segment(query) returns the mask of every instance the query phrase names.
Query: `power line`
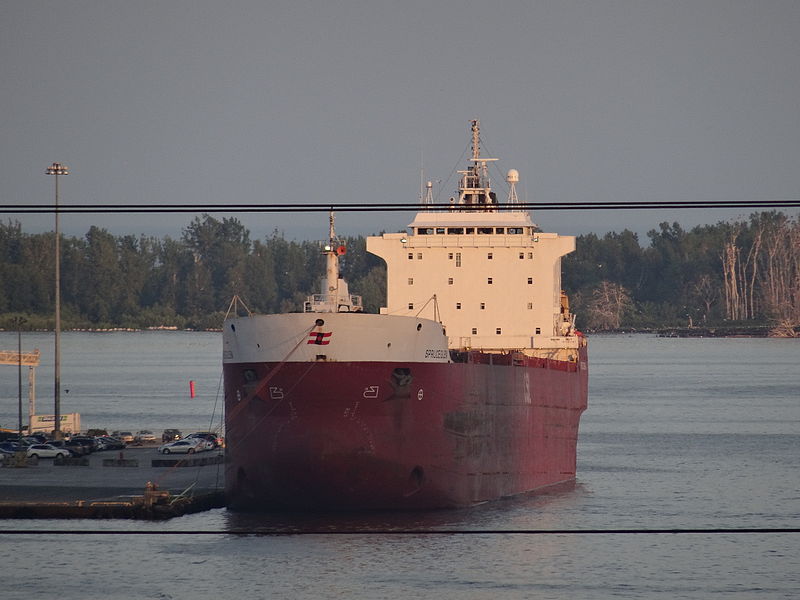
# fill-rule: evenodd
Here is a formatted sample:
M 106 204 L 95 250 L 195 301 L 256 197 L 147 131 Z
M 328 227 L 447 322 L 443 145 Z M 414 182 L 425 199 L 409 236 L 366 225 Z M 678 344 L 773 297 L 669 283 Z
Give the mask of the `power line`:
M 474 529 L 464 530 L 432 529 L 427 530 L 405 529 L 368 529 L 364 530 L 352 529 L 337 530 L 319 529 L 266 529 L 202 530 L 129 530 L 107 529 L 58 530 L 46 529 L 0 530 L 0 535 L 37 535 L 42 536 L 65 535 L 201 535 L 268 536 L 323 535 L 415 535 L 447 536 L 466 535 L 666 535 L 729 535 L 752 534 L 800 534 L 800 528 L 773 528 L 751 527 L 749 528 L 697 528 L 631 529 L 551 529 L 547 530 L 533 529 Z
M 469 205 L 434 204 L 422 206 L 418 203 L 391 203 L 387 204 L 373 203 L 350 204 L 344 203 L 320 204 L 159 204 L 87 204 L 59 205 L 58 212 L 83 214 L 100 213 L 220 213 L 281 213 L 326 212 L 332 210 L 336 212 L 382 212 L 405 211 L 440 212 L 472 212 L 482 209 Z M 773 200 L 663 201 L 648 202 L 642 201 L 550 202 L 524 202 L 513 205 L 496 205 L 497 210 L 534 210 L 538 211 L 563 210 L 652 210 L 675 209 L 730 209 L 755 208 L 768 209 L 800 207 L 800 199 Z M 56 212 L 53 204 L 13 204 L 0 207 L 0 214 L 47 214 Z

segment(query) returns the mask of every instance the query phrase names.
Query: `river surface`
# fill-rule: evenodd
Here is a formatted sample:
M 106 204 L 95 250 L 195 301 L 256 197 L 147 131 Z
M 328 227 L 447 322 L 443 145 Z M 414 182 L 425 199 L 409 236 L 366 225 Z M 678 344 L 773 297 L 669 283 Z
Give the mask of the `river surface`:
M 470 510 L 398 513 L 236 515 L 220 509 L 158 523 L 123 521 L 0 521 L 2 598 L 280 598 L 447 598 L 468 599 L 699 598 L 797 598 L 800 593 L 800 383 L 800 341 L 757 339 L 674 339 L 621 335 L 590 337 L 590 398 L 581 424 L 576 485 L 544 494 L 489 504 Z M 220 334 L 176 332 L 68 333 L 62 339 L 62 412 L 80 412 L 83 428 L 129 429 L 207 429 L 220 423 L 221 400 Z M 36 372 L 39 413 L 52 411 L 52 335 L 25 333 L 22 349 L 41 348 L 43 362 Z M 0 426 L 15 426 L 18 416 L 17 368 L 0 365 Z M 0 332 L 0 349 L 16 349 L 17 334 Z M 190 398 L 189 381 L 195 381 L 196 397 Z

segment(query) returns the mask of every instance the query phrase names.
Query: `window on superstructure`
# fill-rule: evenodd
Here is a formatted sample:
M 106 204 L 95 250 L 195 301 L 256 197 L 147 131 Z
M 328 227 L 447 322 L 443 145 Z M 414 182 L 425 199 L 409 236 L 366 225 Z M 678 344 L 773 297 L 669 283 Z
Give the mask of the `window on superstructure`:
M 460 228 L 448 228 L 447 233 L 453 235 L 460 235 L 464 233 L 464 228 L 462 227 Z
M 525 253 L 521 252 L 519 254 L 519 259 L 524 259 L 524 254 Z
M 477 228 L 477 233 L 480 234 L 492 234 L 493 232 L 493 228 L 491 227 L 484 227 L 480 228 Z
M 465 233 L 468 234 L 474 234 L 475 232 L 475 228 L 473 227 L 469 227 L 465 228 Z
M 417 253 L 417 259 L 420 260 L 421 260 L 423 255 L 421 254 L 423 253 Z
M 445 234 L 445 228 L 441 227 L 443 228 L 436 228 L 436 234 Z
M 530 302 L 528 303 L 527 304 L 527 309 L 532 310 L 533 308 L 533 304 L 534 303 Z
M 455 266 L 457 267 L 461 267 L 461 253 L 459 252 L 458 251 L 455 255 Z
M 459 310 L 461 309 L 461 304 L 462 303 L 458 302 L 456 304 L 456 309 Z
M 498 227 L 497 229 L 496 227 L 496 233 L 499 234 L 503 234 L 505 230 L 506 229 L 502 227 Z
M 451 260 L 452 260 L 454 256 L 453 253 L 448 253 L 448 259 Z
M 490 277 L 488 278 L 487 279 L 487 284 L 491 285 L 493 283 L 493 279 Z
M 476 335 L 478 332 L 477 328 L 472 328 L 471 333 L 473 334 L 471 335 Z
M 480 303 L 480 308 L 481 310 L 485 310 L 485 303 L 483 302 Z
M 536 327 L 535 329 L 535 333 L 538 335 L 541 334 L 541 329 L 540 327 Z
M 500 327 L 496 328 L 496 333 L 497 335 L 501 335 L 502 331 Z
M 408 253 L 408 259 L 411 260 L 413 259 L 413 253 Z
M 408 278 L 408 285 L 413 285 L 414 281 L 414 279 L 412 278 Z
M 534 284 L 533 283 L 533 279 L 534 278 L 530 277 L 527 279 L 527 283 L 530 285 Z
M 528 259 L 533 259 L 533 252 L 529 252 L 528 255 Z
M 507 233 L 510 234 L 522 234 L 523 232 L 523 228 L 508 228 Z
M 488 260 L 492 260 L 493 258 L 493 253 L 489 252 L 488 254 L 487 252 L 487 258 Z
M 448 285 L 453 285 L 454 280 L 451 276 L 449 279 L 448 277 Z
M 414 304 L 412 303 L 408 303 L 408 308 L 409 310 L 413 310 L 414 306 Z

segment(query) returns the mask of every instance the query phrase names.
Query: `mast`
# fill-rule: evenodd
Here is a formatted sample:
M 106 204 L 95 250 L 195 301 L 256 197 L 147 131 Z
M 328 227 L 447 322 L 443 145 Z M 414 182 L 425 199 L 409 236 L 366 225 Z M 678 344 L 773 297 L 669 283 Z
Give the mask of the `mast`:
M 304 305 L 304 312 L 361 312 L 363 309 L 360 296 L 350 294 L 347 282 L 340 278 L 339 257 L 346 253 L 346 249 L 336 237 L 334 212 L 330 210 L 329 219 L 329 234 L 327 243 L 323 244 L 322 253 L 326 258 L 326 273 L 321 282 L 321 294 L 315 294 L 308 297 Z
M 471 160 L 473 164 L 468 167 L 466 171 L 458 171 L 462 176 L 459 183 L 459 195 L 458 204 L 471 206 L 478 210 L 485 212 L 495 212 L 497 208 L 497 200 L 496 195 L 491 189 L 491 183 L 488 173 L 487 163 L 498 159 L 481 157 L 480 152 L 480 121 L 474 118 L 471 122 L 472 146 L 472 156 Z
M 334 212 L 330 210 L 329 217 L 329 243 L 325 246 L 323 251 L 326 255 L 326 280 L 327 293 L 332 295 L 338 297 L 339 268 L 338 259 L 338 251 L 335 234 L 335 221 Z

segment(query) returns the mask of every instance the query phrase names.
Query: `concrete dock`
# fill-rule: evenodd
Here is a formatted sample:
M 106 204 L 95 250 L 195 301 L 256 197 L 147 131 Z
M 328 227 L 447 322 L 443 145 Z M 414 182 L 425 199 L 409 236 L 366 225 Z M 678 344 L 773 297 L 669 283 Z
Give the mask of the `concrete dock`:
M 96 452 L 83 459 L 60 461 L 49 459 L 30 461 L 24 466 L 3 465 L 0 469 L 0 518 L 128 518 L 161 519 L 224 506 L 224 457 L 222 451 L 211 451 L 190 455 L 159 455 L 154 447 L 130 447 L 122 451 Z

